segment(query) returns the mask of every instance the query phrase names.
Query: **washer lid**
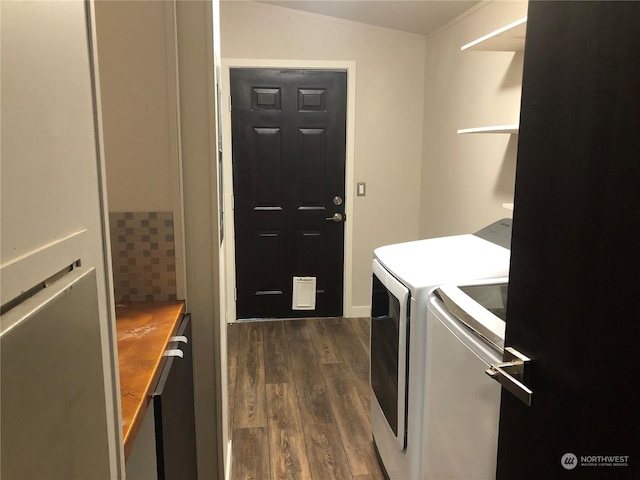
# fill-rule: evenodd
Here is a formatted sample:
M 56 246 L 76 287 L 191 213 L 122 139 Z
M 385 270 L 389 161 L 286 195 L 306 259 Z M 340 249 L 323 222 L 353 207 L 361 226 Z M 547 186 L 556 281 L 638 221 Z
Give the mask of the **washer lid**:
M 444 285 L 435 289 L 434 294 L 443 304 L 446 310 L 456 319 L 491 344 L 500 351 L 504 349 L 507 291 L 508 287 L 507 278 L 501 278 L 482 281 L 477 284 L 464 286 Z
M 435 287 L 447 283 L 462 283 L 487 278 L 503 277 L 508 276 L 510 256 L 510 250 L 470 234 L 415 241 L 381 247 L 374 251 L 374 257 L 394 276 L 409 288 L 416 301 L 427 301 L 429 292 Z

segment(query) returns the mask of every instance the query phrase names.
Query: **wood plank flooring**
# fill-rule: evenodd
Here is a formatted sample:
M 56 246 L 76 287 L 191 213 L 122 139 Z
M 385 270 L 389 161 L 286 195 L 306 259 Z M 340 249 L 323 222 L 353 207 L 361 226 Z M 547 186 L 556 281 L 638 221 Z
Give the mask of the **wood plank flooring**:
M 260 322 L 241 322 L 228 326 L 229 419 L 233 443 L 232 479 L 274 480 L 279 479 L 383 480 L 374 450 L 369 415 L 369 319 L 322 318 L 294 320 L 272 320 Z

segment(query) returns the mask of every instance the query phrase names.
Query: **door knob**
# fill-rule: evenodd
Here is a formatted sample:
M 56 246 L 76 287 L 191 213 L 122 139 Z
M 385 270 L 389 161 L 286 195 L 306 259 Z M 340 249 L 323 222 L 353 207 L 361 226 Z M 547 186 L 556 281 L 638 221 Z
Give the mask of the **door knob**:
M 336 223 L 338 223 L 342 221 L 343 219 L 343 215 L 340 213 L 336 212 L 332 217 L 327 217 L 326 220 L 328 221 L 332 221 Z

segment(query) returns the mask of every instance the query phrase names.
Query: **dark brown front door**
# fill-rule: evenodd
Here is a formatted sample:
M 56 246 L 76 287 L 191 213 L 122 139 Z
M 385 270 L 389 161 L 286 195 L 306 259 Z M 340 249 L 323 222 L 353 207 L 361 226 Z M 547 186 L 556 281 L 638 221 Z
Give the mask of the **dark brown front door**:
M 249 69 L 231 69 L 232 127 L 237 311 L 237 318 L 275 318 L 321 316 L 341 316 L 343 311 L 344 216 L 345 208 L 346 72 L 315 70 Z M 315 308 L 309 309 L 309 301 L 294 302 L 292 297 L 294 277 L 314 277 L 316 284 Z M 308 288 L 309 282 L 301 284 L 301 292 Z
M 640 57 L 640 2 L 529 1 L 515 195 L 506 334 L 506 344 L 532 359 L 527 385 L 533 392 L 530 407 L 503 389 L 501 406 L 497 479 L 640 479 L 640 370 L 638 302 L 640 261 Z

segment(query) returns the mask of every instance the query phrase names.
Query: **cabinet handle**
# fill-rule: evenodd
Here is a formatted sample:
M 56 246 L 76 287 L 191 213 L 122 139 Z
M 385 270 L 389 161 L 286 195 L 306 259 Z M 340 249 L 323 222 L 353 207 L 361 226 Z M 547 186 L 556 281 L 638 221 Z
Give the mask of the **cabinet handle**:
M 490 368 L 484 372 L 498 382 L 507 390 L 528 406 L 531 406 L 533 392 L 524 383 L 528 368 L 531 360 L 527 357 L 511 347 L 504 348 L 504 362 L 496 364 L 492 364 Z
M 168 349 L 170 350 L 165 350 L 163 354 L 164 357 L 178 357 L 183 358 L 184 354 L 182 350 L 178 349 Z
M 173 336 L 169 338 L 169 343 L 175 342 L 179 342 L 187 344 L 188 342 L 188 338 L 185 336 Z

